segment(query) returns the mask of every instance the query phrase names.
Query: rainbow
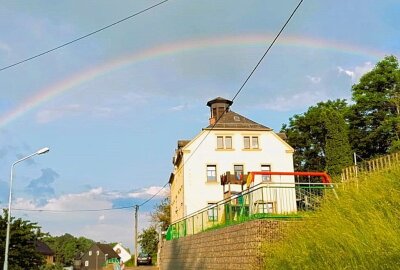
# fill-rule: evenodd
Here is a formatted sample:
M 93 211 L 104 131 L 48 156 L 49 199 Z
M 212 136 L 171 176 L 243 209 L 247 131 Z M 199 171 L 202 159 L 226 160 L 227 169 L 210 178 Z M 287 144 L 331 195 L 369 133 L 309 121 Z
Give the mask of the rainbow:
M 226 36 L 215 38 L 203 38 L 187 40 L 183 40 L 146 49 L 128 55 L 124 55 L 113 60 L 86 70 L 80 71 L 65 79 L 37 91 L 37 94 L 30 97 L 14 108 L 0 116 L 0 127 L 3 127 L 30 111 L 62 94 L 98 77 L 115 70 L 144 61 L 176 54 L 221 47 L 248 46 L 262 46 L 267 47 L 274 36 L 262 34 L 255 34 L 251 35 Z M 328 40 L 318 39 L 295 36 L 281 37 L 275 45 L 293 46 L 303 48 L 307 48 L 330 51 L 355 55 L 372 57 L 376 59 L 383 57 L 386 53 L 375 50 L 360 47 Z

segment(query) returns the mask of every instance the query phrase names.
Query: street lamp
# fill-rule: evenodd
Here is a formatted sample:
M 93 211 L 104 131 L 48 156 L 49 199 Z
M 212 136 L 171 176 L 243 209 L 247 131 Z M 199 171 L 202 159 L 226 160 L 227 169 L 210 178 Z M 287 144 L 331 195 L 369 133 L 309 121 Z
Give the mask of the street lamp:
M 36 155 L 40 155 L 49 152 L 50 149 L 47 147 L 40 149 L 34 153 L 33 153 L 14 162 L 11 167 L 10 181 L 9 192 L 8 212 L 7 215 L 7 226 L 6 237 L 5 254 L 3 268 L 3 270 L 8 270 L 8 253 L 9 249 L 10 233 L 11 213 L 12 190 L 13 179 L 13 175 L 14 167 L 16 164 L 21 162 Z

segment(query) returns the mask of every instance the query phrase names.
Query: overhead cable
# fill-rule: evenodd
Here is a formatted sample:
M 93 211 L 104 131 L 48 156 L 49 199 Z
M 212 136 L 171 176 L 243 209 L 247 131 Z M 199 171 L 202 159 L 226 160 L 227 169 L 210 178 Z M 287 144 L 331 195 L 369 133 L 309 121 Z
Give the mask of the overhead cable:
M 247 77 L 244 82 L 236 93 L 232 99 L 232 103 L 236 99 L 254 73 L 271 49 L 279 37 L 299 8 L 304 0 L 301 0 L 288 18 L 266 50 L 255 66 Z M 177 172 L 179 172 L 190 159 L 199 148 L 200 146 L 215 127 L 222 117 L 223 115 L 222 113 L 216 120 L 215 122 L 208 131 L 205 136 L 191 153 L 186 160 L 182 166 L 178 168 Z M 137 205 L 133 205 L 128 207 L 122 208 L 101 209 L 81 210 L 72 210 L 69 212 L 97 211 L 101 211 L 114 210 L 129 208 L 133 208 Z M 167 182 L 158 192 L 148 199 L 139 205 L 138 206 L 140 207 L 152 200 L 158 194 L 167 186 L 169 182 Z M 47 210 L 30 210 L 32 211 L 49 211 Z M 24 210 L 26 209 L 13 209 L 16 210 Z
M 114 26 L 132 18 L 143 13 L 163 4 L 169 1 L 170 0 L 165 0 L 158 3 L 140 11 L 122 19 L 110 24 L 99 29 L 82 36 L 65 43 L 53 48 L 19 61 L 13 64 L 0 68 L 0 71 L 2 71 L 21 64 L 25 62 L 29 61 L 44 55 L 57 50 L 64 47 L 81 40 L 100 32 Z

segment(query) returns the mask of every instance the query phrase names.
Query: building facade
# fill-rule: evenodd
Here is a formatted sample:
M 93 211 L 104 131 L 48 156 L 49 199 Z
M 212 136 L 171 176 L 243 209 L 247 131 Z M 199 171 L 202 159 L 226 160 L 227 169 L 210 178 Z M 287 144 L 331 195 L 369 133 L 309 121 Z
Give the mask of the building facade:
M 98 243 L 96 243 L 91 246 L 89 250 L 86 251 L 83 255 L 80 260 L 80 268 L 78 269 L 85 270 L 94 270 L 101 269 L 105 265 L 106 261 L 111 259 L 115 259 L 119 260 L 120 258 L 110 245 Z
M 210 108 L 210 125 L 204 129 L 192 140 L 179 140 L 173 160 L 174 169 L 169 179 L 171 194 L 171 223 L 224 199 L 224 192 L 221 183 L 220 176 L 228 172 L 239 179 L 251 171 L 272 171 L 293 172 L 293 148 L 282 139 L 280 134 L 275 133 L 272 129 L 257 123 L 231 110 L 232 101 L 219 97 L 206 103 Z M 293 176 L 262 176 L 254 182 L 294 183 Z M 239 185 L 234 185 L 231 190 L 238 192 L 243 188 Z M 290 209 L 295 211 L 295 205 Z

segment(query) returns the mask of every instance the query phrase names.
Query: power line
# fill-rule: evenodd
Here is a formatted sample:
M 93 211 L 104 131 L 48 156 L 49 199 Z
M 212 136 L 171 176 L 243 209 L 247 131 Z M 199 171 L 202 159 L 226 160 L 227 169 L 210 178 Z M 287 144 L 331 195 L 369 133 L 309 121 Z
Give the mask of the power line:
M 159 191 L 152 195 L 152 197 L 151 197 L 142 203 L 137 206 L 141 207 L 142 206 L 151 200 L 161 192 L 168 184 L 168 181 Z
M 254 73 L 275 43 L 294 15 L 303 2 L 305 0 L 300 0 L 300 1 L 284 24 L 279 31 L 273 40 L 255 66 L 247 77 L 246 79 L 234 96 L 232 102 L 235 100 Z M 215 122 L 208 131 L 205 136 L 200 142 L 183 164 L 182 166 L 178 168 L 177 172 L 179 172 L 190 159 L 199 148 L 200 146 L 205 140 L 220 120 L 224 114 L 221 114 L 216 120 Z M 124 208 L 133 208 L 137 206 L 140 207 L 152 200 L 158 194 L 167 186 L 169 182 L 167 182 L 158 192 L 148 199 L 139 205 L 135 205 Z M 101 211 L 112 210 L 125 209 L 123 208 L 112 208 L 110 209 L 106 209 L 76 210 L 74 212 L 82 211 L 80 212 L 87 211 Z M 16 210 L 25 210 L 23 209 L 13 209 Z M 34 211 L 41 211 L 39 210 L 31 210 Z
M 234 101 L 252 76 L 263 60 L 277 40 L 298 9 L 304 0 L 301 0 L 291 14 L 275 37 L 262 56 L 250 73 L 244 82 L 234 96 L 232 100 L 232 102 Z M 203 138 L 191 154 L 184 163 L 184 164 L 187 163 L 200 146 L 215 127 L 222 117 L 223 115 L 222 113 L 217 119 L 210 129 L 208 131 L 204 138 Z M 183 169 L 183 165 L 178 169 L 178 173 L 181 167 Z
M 15 211 L 34 212 L 46 212 L 61 213 L 65 213 L 84 212 L 96 212 L 109 211 L 126 209 L 130 209 L 135 207 L 135 205 L 131 205 L 131 206 L 118 207 L 112 208 L 92 209 L 86 209 L 66 210 L 60 210 L 40 209 L 30 209 L 16 208 L 11 209 Z
M 140 204 L 136 204 L 127 206 L 119 207 L 108 208 L 94 209 L 85 209 L 65 210 L 60 210 L 40 209 L 29 209 L 17 208 L 13 208 L 14 211 L 35 212 L 46 212 L 61 213 L 65 213 L 86 212 L 97 212 L 110 211 L 127 209 L 131 209 L 136 207 L 140 207 L 147 203 L 155 197 L 167 186 L 168 182 L 163 186 L 154 194 L 149 198 Z
M 257 63 L 241 86 L 232 99 L 232 103 L 235 100 L 254 73 L 275 43 L 292 18 L 304 0 L 300 0 L 300 1 L 290 15 L 273 40 Z M 186 160 L 186 163 L 185 160 L 183 164 L 177 171 L 178 173 L 191 158 L 208 136 L 215 127 L 222 117 L 223 115 L 222 113 L 217 119 L 210 129 L 208 131 L 204 137 Z M 153 198 L 150 198 L 142 204 L 142 205 L 146 203 L 152 199 Z M 160 191 L 169 183 L 167 182 Z
M 291 14 L 282 27 L 269 46 L 255 66 L 248 76 L 235 95 L 232 100 L 232 103 L 240 93 L 249 80 L 252 76 L 263 60 L 275 43 L 294 15 L 304 0 L 300 0 L 300 1 Z
M 2 71 L 18 65 L 23 63 L 34 59 L 54 51 L 81 40 L 97 33 L 107 29 L 118 24 L 130 19 L 136 16 L 141 14 L 169 1 L 170 0 L 164 0 L 154 5 L 142 10 L 122 19 L 103 27 L 99 29 L 82 36 L 70 41 L 53 48 L 28 58 L 22 60 L 13 64 L 0 68 L 0 71 Z

